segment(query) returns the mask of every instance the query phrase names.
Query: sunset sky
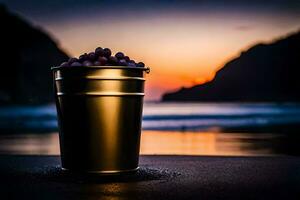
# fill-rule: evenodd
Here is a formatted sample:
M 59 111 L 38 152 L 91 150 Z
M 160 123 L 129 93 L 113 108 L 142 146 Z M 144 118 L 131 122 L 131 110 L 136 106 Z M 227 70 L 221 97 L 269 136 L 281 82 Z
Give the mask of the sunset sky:
M 11 10 L 19 14 L 35 25 L 41 27 L 53 36 L 64 50 L 73 56 L 78 56 L 82 53 L 92 51 L 98 46 L 111 48 L 114 52 L 123 51 L 135 60 L 145 62 L 151 69 L 151 73 L 147 77 L 146 100 L 158 100 L 163 92 L 175 90 L 183 86 L 189 86 L 211 80 L 217 70 L 233 57 L 238 56 L 240 52 L 259 42 L 269 42 L 278 37 L 300 29 L 300 1 L 276 1 L 270 2 L 253 1 L 246 3 L 247 1 L 136 1 L 125 2 L 121 1 L 105 1 L 87 0 L 83 2 L 67 0 L 40 1 L 36 0 L 21 1 L 9 0 L 1 1 Z

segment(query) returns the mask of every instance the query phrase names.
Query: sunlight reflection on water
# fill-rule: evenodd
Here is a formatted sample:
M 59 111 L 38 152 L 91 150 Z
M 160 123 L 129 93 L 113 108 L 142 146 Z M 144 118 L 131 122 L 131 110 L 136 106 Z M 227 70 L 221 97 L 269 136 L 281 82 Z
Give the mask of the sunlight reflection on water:
M 268 155 L 272 155 L 276 154 L 273 149 L 272 145 L 268 145 L 281 136 L 277 134 L 259 133 L 231 133 L 209 132 L 190 132 L 168 131 L 143 131 L 141 142 L 141 154 L 157 154 L 190 155 Z M 0 136 L 0 154 L 41 155 L 59 155 L 59 148 L 58 133 L 50 133 L 48 134 L 4 135 Z

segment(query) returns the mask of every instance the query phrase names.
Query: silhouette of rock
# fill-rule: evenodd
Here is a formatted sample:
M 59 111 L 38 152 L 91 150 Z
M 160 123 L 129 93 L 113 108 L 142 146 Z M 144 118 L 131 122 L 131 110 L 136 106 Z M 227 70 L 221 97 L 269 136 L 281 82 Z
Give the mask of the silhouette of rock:
M 273 101 L 277 102 L 296 101 L 300 101 L 300 32 L 292 34 L 285 38 L 282 38 L 270 44 L 259 44 L 254 46 L 245 52 L 242 52 L 239 57 L 230 61 L 221 69 L 217 72 L 215 78 L 210 82 L 203 84 L 194 86 L 190 88 L 183 88 L 173 93 L 164 94 L 162 98 L 163 101 L 246 101 L 250 102 L 254 101 Z
M 52 78 L 50 68 L 52 66 L 58 65 L 63 61 L 68 59 L 68 57 L 63 51 L 58 48 L 56 43 L 44 32 L 34 27 L 22 19 L 20 17 L 10 13 L 3 5 L 0 5 L 0 20 L 2 28 L 0 32 L 0 48 L 1 52 L 0 57 L 0 67 L 1 71 L 0 76 L 0 105 L 15 104 L 40 104 L 53 102 L 52 83 Z

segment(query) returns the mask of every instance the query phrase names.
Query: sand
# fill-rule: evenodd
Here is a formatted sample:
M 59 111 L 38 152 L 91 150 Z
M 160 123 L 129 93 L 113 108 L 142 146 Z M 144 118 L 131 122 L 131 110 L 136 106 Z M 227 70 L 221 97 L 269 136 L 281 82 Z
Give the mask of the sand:
M 140 156 L 140 168 L 137 173 L 127 175 L 111 177 L 91 177 L 67 174 L 60 170 L 60 157 L 56 156 L 22 156 L 2 155 L 0 158 L 0 190 L 2 199 L 87 199 L 91 200 L 96 199 L 148 199 L 299 199 L 300 195 L 300 158 L 291 156 L 269 157 L 212 157 L 190 156 Z

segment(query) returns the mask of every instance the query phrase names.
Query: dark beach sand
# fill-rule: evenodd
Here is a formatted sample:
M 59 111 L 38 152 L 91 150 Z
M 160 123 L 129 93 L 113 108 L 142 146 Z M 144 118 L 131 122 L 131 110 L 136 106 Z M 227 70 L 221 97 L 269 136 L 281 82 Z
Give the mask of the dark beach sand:
M 77 175 L 64 174 L 59 168 L 60 162 L 59 156 L 24 156 L 2 155 L 0 158 L 0 185 L 1 199 L 87 199 L 91 200 L 96 199 L 132 199 L 299 199 L 300 195 L 300 158 L 291 156 L 263 157 L 214 157 L 192 156 L 141 156 L 140 161 L 140 168 L 138 172 L 134 174 L 115 177 L 85 177 Z

